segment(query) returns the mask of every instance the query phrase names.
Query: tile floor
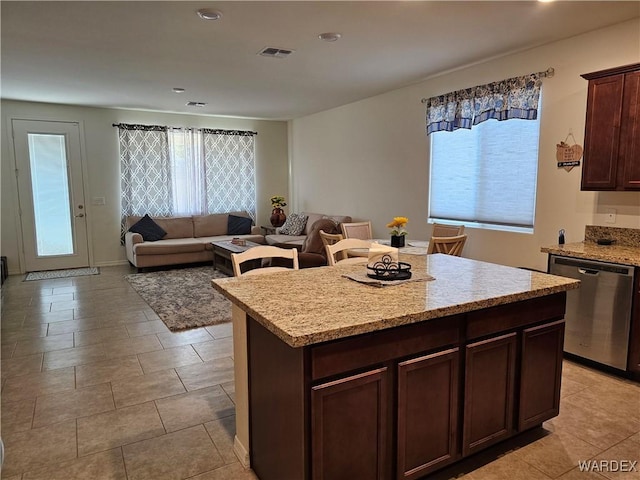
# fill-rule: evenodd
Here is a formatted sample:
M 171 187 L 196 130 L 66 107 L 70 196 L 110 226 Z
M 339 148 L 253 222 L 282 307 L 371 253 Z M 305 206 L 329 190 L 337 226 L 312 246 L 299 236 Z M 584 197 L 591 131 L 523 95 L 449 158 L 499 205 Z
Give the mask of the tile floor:
M 23 282 L 23 276 L 11 276 L 2 287 L 1 326 L 1 434 L 6 448 L 1 477 L 6 480 L 67 479 L 133 479 L 255 480 L 257 476 L 241 467 L 232 451 L 235 418 L 234 413 L 233 357 L 230 324 L 202 328 L 172 334 L 122 277 L 135 270 L 124 266 L 101 268 L 101 275 L 63 279 Z M 472 480 L 604 480 L 640 479 L 640 385 L 568 362 L 564 362 L 561 415 L 519 440 L 502 444 L 434 476 L 438 479 L 463 477 Z M 579 472 L 578 461 L 599 460 L 639 462 L 634 472 Z

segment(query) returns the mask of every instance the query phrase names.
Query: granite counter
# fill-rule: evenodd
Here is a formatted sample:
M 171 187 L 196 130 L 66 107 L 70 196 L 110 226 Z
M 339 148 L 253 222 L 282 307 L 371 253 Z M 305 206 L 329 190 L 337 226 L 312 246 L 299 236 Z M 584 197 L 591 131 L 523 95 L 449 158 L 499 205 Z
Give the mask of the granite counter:
M 612 244 L 614 245 L 599 245 L 596 243 L 585 241 L 572 243 L 542 247 L 541 250 L 544 253 L 589 260 L 593 260 L 640 267 L 640 247 L 636 246 Z
M 452 256 L 438 254 L 425 256 L 401 256 L 401 260 L 411 263 L 413 272 L 425 272 L 436 279 L 380 288 L 358 283 L 342 276 L 346 273 L 364 270 L 363 264 L 309 269 L 274 274 L 212 280 L 212 285 L 254 319 L 290 346 L 299 347 L 424 321 L 553 294 L 578 287 L 578 281 L 555 276 Z

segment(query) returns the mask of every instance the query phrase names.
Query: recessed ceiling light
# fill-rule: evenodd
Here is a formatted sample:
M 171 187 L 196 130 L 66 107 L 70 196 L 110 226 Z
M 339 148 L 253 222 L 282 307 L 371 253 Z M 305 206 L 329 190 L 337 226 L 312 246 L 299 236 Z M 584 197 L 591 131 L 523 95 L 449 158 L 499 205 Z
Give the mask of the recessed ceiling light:
M 332 32 L 327 32 L 318 35 L 318 38 L 324 41 L 329 42 L 334 42 L 341 38 L 341 34 L 340 33 Z
M 184 93 L 185 91 L 185 89 L 180 87 L 175 87 L 171 90 L 175 93 Z
M 197 15 L 202 19 L 207 20 L 218 20 L 222 17 L 222 13 L 218 10 L 213 9 L 209 8 L 205 8 L 197 11 Z

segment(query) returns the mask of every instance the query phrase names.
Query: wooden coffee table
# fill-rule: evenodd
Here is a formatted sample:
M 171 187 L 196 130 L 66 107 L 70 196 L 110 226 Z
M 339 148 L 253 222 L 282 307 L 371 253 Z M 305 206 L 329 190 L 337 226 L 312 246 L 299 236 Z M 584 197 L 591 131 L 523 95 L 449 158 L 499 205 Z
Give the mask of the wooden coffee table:
M 231 257 L 231 253 L 241 253 L 260 244 L 254 242 L 246 241 L 244 246 L 234 244 L 230 241 L 216 241 L 211 242 L 213 250 L 213 267 L 218 270 L 228 275 L 232 276 L 234 275 Z M 261 259 L 255 259 L 243 263 L 242 268 L 243 272 L 252 269 L 261 267 Z

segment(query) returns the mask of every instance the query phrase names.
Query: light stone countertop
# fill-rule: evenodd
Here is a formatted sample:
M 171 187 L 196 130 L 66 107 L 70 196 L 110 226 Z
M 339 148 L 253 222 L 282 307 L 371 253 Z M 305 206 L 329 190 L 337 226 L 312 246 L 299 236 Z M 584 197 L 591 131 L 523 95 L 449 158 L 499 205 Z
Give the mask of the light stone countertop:
M 562 277 L 441 254 L 423 256 L 401 255 L 400 259 L 411 264 L 413 272 L 425 272 L 433 276 L 436 280 L 424 282 L 409 282 L 402 285 L 381 287 L 365 285 L 343 277 L 344 273 L 361 271 L 365 268 L 363 264 L 313 268 L 234 278 L 212 279 L 212 286 L 291 347 L 300 347 L 351 336 L 533 298 L 578 288 L 579 281 Z
M 610 245 L 600 245 L 590 242 L 578 242 L 561 245 L 555 245 L 541 248 L 542 252 L 561 256 L 600 261 L 640 267 L 640 247 L 636 246 L 620 245 L 616 244 Z

